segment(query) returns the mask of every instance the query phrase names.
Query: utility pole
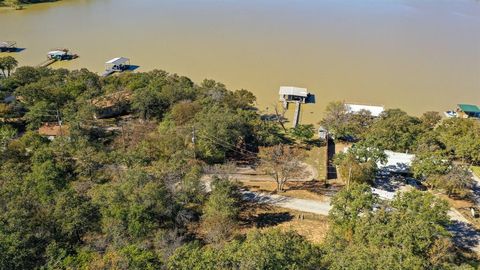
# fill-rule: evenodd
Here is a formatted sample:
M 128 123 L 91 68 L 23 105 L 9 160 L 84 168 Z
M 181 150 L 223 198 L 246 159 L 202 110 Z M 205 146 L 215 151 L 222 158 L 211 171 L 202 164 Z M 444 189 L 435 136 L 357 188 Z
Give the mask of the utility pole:
M 348 191 L 350 187 L 351 177 L 352 171 L 352 167 L 350 165 L 349 172 L 347 185 L 347 189 Z
M 193 126 L 192 135 L 193 151 L 193 156 L 196 161 L 196 133 L 195 126 Z
M 63 136 L 62 127 L 62 122 L 59 110 L 57 108 L 56 112 L 56 116 L 59 127 L 60 132 L 60 136 Z

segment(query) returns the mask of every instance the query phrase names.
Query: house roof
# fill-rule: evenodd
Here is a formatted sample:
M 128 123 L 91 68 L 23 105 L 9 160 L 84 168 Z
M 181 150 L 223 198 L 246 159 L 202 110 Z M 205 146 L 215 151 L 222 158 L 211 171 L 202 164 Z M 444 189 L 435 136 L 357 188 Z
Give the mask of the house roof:
M 56 123 L 45 123 L 44 125 L 39 128 L 38 133 L 43 136 L 68 136 L 69 134 L 69 126 L 67 125 L 62 125 L 61 127 Z
M 296 96 L 307 97 L 308 95 L 308 91 L 306 88 L 302 88 L 289 86 L 281 86 L 279 91 L 279 95 L 291 95 Z
M 55 51 L 50 51 L 49 50 L 48 55 L 65 55 L 68 53 L 65 51 L 59 50 L 53 50 Z
M 16 43 L 12 41 L 0 41 L 0 47 L 6 48 L 11 47 L 13 47 Z
M 405 173 L 409 172 L 410 168 L 415 157 L 415 155 L 413 154 L 402 153 L 390 151 L 386 150 L 385 153 L 387 157 L 387 163 L 385 164 L 378 163 L 377 166 L 381 169 L 391 172 L 400 173 Z
M 124 57 L 118 57 L 113 59 L 112 59 L 106 62 L 106 64 L 118 65 L 123 64 L 129 61 L 129 59 Z
M 346 103 L 345 105 L 347 109 L 348 112 L 353 113 L 358 113 L 363 110 L 369 111 L 370 112 L 372 116 L 377 117 L 384 111 L 384 107 L 382 106 L 361 105 L 359 104 L 350 104 Z
M 473 113 L 480 113 L 480 109 L 477 105 L 465 104 L 458 104 L 459 109 L 464 112 Z

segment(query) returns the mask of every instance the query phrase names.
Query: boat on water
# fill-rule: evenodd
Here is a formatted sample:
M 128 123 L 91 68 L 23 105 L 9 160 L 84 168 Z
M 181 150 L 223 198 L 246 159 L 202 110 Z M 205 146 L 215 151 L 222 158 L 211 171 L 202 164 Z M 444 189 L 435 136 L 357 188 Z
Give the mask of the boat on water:
M 69 53 L 69 50 L 67 49 L 56 49 L 49 51 L 47 54 L 47 58 L 51 60 L 55 60 L 59 61 L 66 60 L 70 60 L 74 59 L 78 57 L 78 55 Z
M 458 116 L 457 112 L 450 110 L 446 111 L 445 110 L 444 115 L 448 118 L 454 118 Z

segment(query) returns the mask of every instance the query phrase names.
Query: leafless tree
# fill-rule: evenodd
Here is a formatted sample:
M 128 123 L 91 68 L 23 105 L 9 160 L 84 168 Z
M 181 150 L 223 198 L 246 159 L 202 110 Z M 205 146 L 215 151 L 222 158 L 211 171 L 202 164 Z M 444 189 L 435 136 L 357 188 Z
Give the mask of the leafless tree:
M 260 167 L 266 174 L 271 176 L 277 182 L 277 192 L 283 192 L 286 182 L 295 178 L 303 177 L 305 173 L 305 167 L 302 162 L 305 156 L 303 151 L 300 149 L 281 144 L 274 146 L 261 148 L 259 153 L 260 161 Z

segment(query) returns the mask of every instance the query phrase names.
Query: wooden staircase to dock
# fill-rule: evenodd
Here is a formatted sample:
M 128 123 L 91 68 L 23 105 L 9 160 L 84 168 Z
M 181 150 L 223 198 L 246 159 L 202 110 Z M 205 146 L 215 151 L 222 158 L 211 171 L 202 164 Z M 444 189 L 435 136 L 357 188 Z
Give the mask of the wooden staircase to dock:
M 299 102 L 295 102 L 296 104 L 294 115 L 293 124 L 293 128 L 296 128 L 299 122 L 300 114 L 301 103 Z
M 48 59 L 38 65 L 37 67 L 45 67 L 49 66 L 57 61 L 56 59 Z

